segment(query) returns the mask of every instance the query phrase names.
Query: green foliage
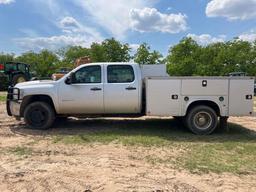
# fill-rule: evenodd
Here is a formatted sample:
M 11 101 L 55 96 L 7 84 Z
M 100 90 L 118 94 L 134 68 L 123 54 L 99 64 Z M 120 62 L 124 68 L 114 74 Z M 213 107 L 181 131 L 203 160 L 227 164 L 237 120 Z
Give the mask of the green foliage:
M 177 75 L 187 76 L 195 74 L 198 61 L 198 57 L 200 54 L 200 49 L 201 47 L 191 38 L 185 38 L 180 41 L 180 43 L 173 47 L 169 50 L 169 54 L 167 58 L 168 71 L 169 75 L 170 73 L 173 77 L 174 75 L 179 76 Z
M 254 76 L 256 75 L 256 42 L 252 43 L 235 39 L 235 40 L 227 42 L 220 43 L 210 44 L 206 46 L 202 46 L 198 45 L 195 41 L 190 38 L 185 38 L 180 41 L 180 43 L 170 48 L 167 58 L 168 72 L 170 75 L 185 76 L 197 75 L 202 76 L 222 76 L 226 75 L 231 72 L 245 72 L 249 75 Z
M 161 60 L 163 56 L 157 51 L 150 52 L 150 46 L 148 44 L 144 43 L 142 44 L 141 44 L 137 50 L 137 51 L 134 57 L 134 61 L 139 64 L 158 64 L 162 62 L 162 60 Z
M 25 53 L 15 59 L 15 60 L 26 63 L 30 64 L 32 72 L 33 71 L 35 71 L 38 77 L 50 77 L 51 75 L 58 67 L 59 62 L 60 62 L 56 54 L 48 50 L 42 50 L 40 53 L 28 52 Z
M 91 50 L 87 48 L 84 48 L 80 46 L 70 46 L 72 47 L 63 48 L 59 50 L 58 50 L 57 54 L 62 58 L 61 66 L 64 67 L 73 67 L 76 60 L 77 59 L 81 57 L 90 56 L 91 52 Z
M 0 53 L 0 63 L 5 63 L 11 61 L 15 60 L 14 59 L 14 54 L 8 54 Z
M 130 53 L 130 49 L 128 44 L 123 44 L 113 38 L 109 39 L 107 39 L 101 43 L 93 43 L 90 48 L 84 48 L 80 46 L 74 46 L 60 49 L 57 53 L 62 59 L 62 67 L 63 65 L 67 66 L 72 67 L 75 62 L 76 59 L 81 57 L 90 56 L 91 60 L 94 62 L 128 62 L 131 58 Z
M 32 51 L 24 53 L 17 57 L 13 54 L 8 54 L 0 53 L 0 64 L 9 61 L 17 61 L 27 63 L 31 65 L 31 71 L 35 71 L 38 77 L 48 77 L 58 69 L 62 67 L 68 67 L 73 68 L 76 59 L 86 56 L 90 56 L 92 62 L 128 62 L 133 58 L 136 63 L 143 64 L 152 64 L 167 63 L 167 67 L 168 73 L 172 76 L 189 76 L 193 75 L 202 76 L 221 76 L 226 75 L 231 72 L 245 72 L 251 76 L 256 76 L 256 41 L 252 43 L 247 42 L 236 39 L 226 42 L 210 44 L 206 46 L 201 46 L 191 38 L 184 38 L 176 45 L 170 48 L 169 53 L 165 59 L 158 51 L 152 51 L 149 45 L 145 43 L 141 44 L 133 57 L 131 55 L 129 45 L 121 43 L 113 38 L 104 40 L 102 43 L 93 43 L 88 49 L 80 46 L 73 46 L 62 48 L 55 52 L 44 50 L 38 53 L 32 52 Z
M 101 46 L 104 53 L 102 54 L 106 57 L 104 58 L 106 62 L 126 62 L 130 61 L 131 57 L 129 53 L 130 51 L 129 45 L 127 44 L 122 44 L 118 41 L 117 41 L 113 38 L 109 39 L 104 40 Z
M 91 46 L 91 58 L 93 62 L 104 62 L 106 60 L 106 56 L 103 48 L 101 45 L 102 44 L 94 43 Z

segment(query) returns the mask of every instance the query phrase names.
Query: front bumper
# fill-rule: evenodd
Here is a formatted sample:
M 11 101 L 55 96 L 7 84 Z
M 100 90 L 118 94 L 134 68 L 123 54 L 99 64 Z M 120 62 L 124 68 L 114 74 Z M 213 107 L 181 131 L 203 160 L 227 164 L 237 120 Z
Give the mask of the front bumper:
M 18 88 L 10 87 L 9 86 L 8 91 L 6 105 L 7 112 L 9 116 L 12 116 L 19 117 L 20 115 L 21 102 L 20 97 L 20 90 Z

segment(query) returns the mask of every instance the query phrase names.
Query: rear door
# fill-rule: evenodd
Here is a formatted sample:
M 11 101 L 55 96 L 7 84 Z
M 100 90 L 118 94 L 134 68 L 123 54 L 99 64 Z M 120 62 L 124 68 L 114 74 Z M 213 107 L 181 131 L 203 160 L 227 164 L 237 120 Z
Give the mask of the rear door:
M 135 73 L 136 71 L 133 65 L 119 64 L 121 65 L 112 64 L 108 65 L 105 65 L 105 72 L 104 97 L 104 101 L 105 113 L 112 114 L 119 113 L 121 114 L 138 113 L 140 109 L 139 104 L 139 82 Z

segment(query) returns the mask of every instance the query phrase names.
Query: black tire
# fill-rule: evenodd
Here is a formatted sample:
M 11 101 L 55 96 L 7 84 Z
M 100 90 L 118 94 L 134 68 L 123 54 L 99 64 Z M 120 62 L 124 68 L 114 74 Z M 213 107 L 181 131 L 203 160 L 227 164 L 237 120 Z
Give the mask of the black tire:
M 218 121 L 218 117 L 215 111 L 211 108 L 207 106 L 201 105 L 193 108 L 189 111 L 186 117 L 186 124 L 189 129 L 195 134 L 200 135 L 208 135 L 212 133 L 217 127 Z
M 23 74 L 19 74 L 15 75 L 12 79 L 12 84 L 15 85 L 19 83 L 26 82 L 27 80 L 26 81 L 26 76 Z
M 42 102 L 33 102 L 26 107 L 24 111 L 24 119 L 29 128 L 43 130 L 47 129 L 51 127 L 55 120 L 55 113 L 53 109 L 48 103 Z

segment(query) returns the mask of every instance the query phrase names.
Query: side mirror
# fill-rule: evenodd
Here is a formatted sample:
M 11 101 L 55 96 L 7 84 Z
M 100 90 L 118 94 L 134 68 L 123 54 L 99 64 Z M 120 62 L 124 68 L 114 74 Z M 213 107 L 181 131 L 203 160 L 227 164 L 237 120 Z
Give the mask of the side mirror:
M 66 78 L 65 83 L 69 85 L 73 84 L 74 82 L 75 84 L 75 77 L 74 73 L 70 73 L 70 75 Z

